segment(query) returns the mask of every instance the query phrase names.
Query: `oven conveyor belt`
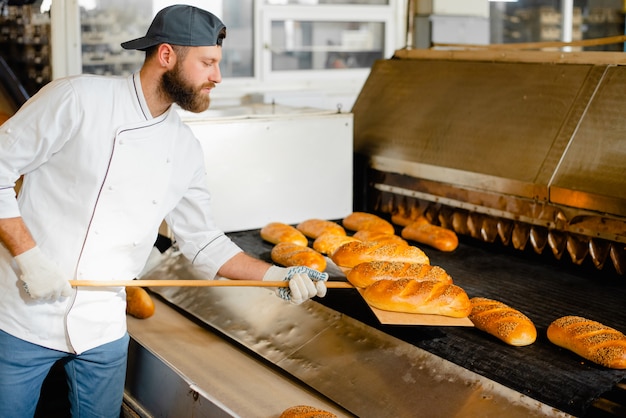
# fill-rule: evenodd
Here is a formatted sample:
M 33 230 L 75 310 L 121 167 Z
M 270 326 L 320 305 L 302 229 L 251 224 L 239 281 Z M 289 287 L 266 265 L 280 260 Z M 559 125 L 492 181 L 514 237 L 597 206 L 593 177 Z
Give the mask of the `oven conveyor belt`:
M 422 246 L 433 264 L 445 269 L 470 297 L 479 296 L 497 299 L 518 309 L 531 318 L 537 327 L 538 337 L 534 344 L 524 347 L 511 347 L 474 328 L 381 325 L 355 289 L 331 289 L 324 298 L 315 299 L 324 305 L 377 329 L 497 382 L 516 391 L 575 416 L 590 416 L 595 412 L 594 402 L 604 394 L 614 390 L 626 377 L 626 370 L 609 369 L 596 365 L 550 343 L 546 336 L 546 328 L 556 318 L 567 315 L 578 315 L 592 319 L 626 332 L 626 287 L 622 277 L 604 277 L 592 267 L 576 266 L 534 254 L 488 244 L 466 237 L 460 237 L 460 245 L 453 253 L 444 253 Z M 230 237 L 246 251 L 269 262 L 272 245 L 262 240 L 258 230 L 229 233 Z M 331 280 L 345 280 L 345 278 L 331 275 Z

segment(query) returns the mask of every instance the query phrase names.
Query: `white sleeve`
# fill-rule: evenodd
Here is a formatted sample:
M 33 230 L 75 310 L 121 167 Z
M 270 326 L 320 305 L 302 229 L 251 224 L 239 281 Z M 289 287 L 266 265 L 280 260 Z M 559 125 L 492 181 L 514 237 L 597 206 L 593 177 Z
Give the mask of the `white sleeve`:
M 14 189 L 16 183 L 20 176 L 33 170 L 45 162 L 64 145 L 72 133 L 74 120 L 80 120 L 80 113 L 70 83 L 64 80 L 59 80 L 48 84 L 22 106 L 20 110 L 0 127 L 0 218 L 19 217 L 20 213 L 16 200 Z M 71 117 L 59 117 L 59 115 L 71 115 Z

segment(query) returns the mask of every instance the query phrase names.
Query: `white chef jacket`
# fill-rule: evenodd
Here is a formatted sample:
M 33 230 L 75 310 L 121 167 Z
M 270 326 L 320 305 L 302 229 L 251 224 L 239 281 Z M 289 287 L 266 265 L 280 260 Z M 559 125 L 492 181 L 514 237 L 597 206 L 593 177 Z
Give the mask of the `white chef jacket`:
M 55 80 L 44 87 L 0 128 L 0 218 L 22 217 L 42 252 L 56 262 L 68 279 L 103 280 L 128 280 L 136 277 L 145 265 L 163 219 L 168 223 L 182 252 L 212 280 L 222 264 L 241 251 L 212 221 L 203 152 L 199 142 L 173 109 L 156 118 L 150 116 L 137 73 L 128 77 L 105 77 L 84 75 Z M 122 337 L 126 331 L 125 288 L 80 288 L 70 297 L 54 302 L 33 300 L 23 290 L 19 269 L 7 249 L 0 245 L 0 329 L 21 339 L 57 350 L 79 353 Z M 22 173 L 24 177 L 22 188 L 16 201 L 13 186 Z

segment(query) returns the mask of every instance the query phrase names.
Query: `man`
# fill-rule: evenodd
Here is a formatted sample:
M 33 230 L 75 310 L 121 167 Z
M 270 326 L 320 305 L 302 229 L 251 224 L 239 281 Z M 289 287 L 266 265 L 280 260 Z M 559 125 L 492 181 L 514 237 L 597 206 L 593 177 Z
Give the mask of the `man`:
M 144 37 L 122 44 L 123 48 L 147 51 L 142 69 L 129 77 L 72 76 L 49 83 L 0 128 L 0 241 L 0 338 L 0 417 L 32 417 L 43 381 L 52 365 L 60 360 L 67 371 L 72 417 L 118 417 L 122 401 L 128 339 L 125 318 L 125 290 L 119 287 L 71 288 L 68 279 L 125 280 L 134 278 L 141 272 L 155 241 L 161 220 L 166 220 L 182 253 L 210 279 L 219 276 L 232 279 L 269 280 L 289 280 L 289 288 L 281 288 L 281 296 L 296 304 L 326 293 L 327 274 L 302 267 L 284 268 L 273 266 L 246 254 L 212 223 L 201 145 L 171 106 L 174 102 L 188 111 L 199 112 L 209 108 L 209 93 L 221 80 L 220 65 L 225 26 L 214 14 L 189 6 L 171 6 L 158 13 Z M 19 197 L 15 197 L 14 184 L 24 174 Z

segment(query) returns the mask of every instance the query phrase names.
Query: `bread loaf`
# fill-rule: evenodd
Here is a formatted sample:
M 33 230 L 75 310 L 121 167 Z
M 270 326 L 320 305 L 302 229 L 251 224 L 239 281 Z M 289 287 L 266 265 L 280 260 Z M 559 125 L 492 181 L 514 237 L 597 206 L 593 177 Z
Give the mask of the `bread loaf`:
M 355 241 L 344 244 L 338 248 L 332 253 L 331 258 L 338 266 L 350 268 L 362 263 L 372 261 L 400 261 L 414 263 L 429 264 L 429 260 L 425 253 L 417 247 L 400 244 Z
M 302 405 L 291 407 L 282 412 L 279 418 L 337 418 L 337 416 L 333 413 L 310 406 Z
M 384 219 L 376 215 L 364 212 L 354 212 L 343 218 L 342 222 L 343 226 L 348 229 L 354 231 L 366 230 L 375 231 L 388 234 L 395 234 L 395 230 L 392 224 Z
M 263 240 L 267 241 L 273 244 L 277 244 L 281 242 L 289 242 L 304 246 L 308 246 L 308 240 L 305 235 L 294 227 L 285 223 L 275 222 L 271 222 L 266 225 L 260 230 L 260 234 Z
M 7 113 L 0 111 L 0 125 L 4 124 L 7 120 L 11 118 L 11 117 L 12 116 Z
M 402 212 L 400 213 L 396 213 L 392 214 L 391 219 L 392 223 L 403 227 L 407 226 L 414 222 L 415 218 L 411 218 Z M 421 216 L 420 214 L 418 217 Z
M 360 241 L 352 236 L 336 234 L 332 232 L 328 233 L 324 233 L 314 240 L 313 245 L 313 249 L 321 253 L 326 255 L 330 255 L 340 246 L 348 242 Z
M 402 279 L 398 280 L 378 280 L 363 290 L 362 294 L 367 303 L 371 306 L 382 310 L 398 312 L 424 314 L 432 314 L 460 318 L 467 317 L 471 311 L 471 305 L 465 290 L 453 284 L 448 284 L 435 281 L 420 281 L 409 279 Z
M 146 290 L 140 287 L 128 286 L 126 289 L 126 313 L 140 319 L 150 318 L 155 312 L 155 306 L 153 300 Z
M 626 335 L 619 331 L 595 321 L 578 316 L 564 316 L 552 322 L 547 329 L 547 337 L 553 344 L 569 350 L 588 360 L 608 368 L 621 369 L 626 369 Z
M 424 264 L 401 262 L 379 261 L 373 261 L 364 263 L 358 264 L 347 273 L 347 278 L 350 283 L 356 287 L 364 288 L 379 280 L 397 280 L 402 279 L 425 280 L 433 280 L 445 283 L 452 283 L 452 278 L 442 267 Z
M 361 230 L 354 233 L 353 237 L 358 239 L 362 241 L 373 242 L 397 243 L 402 244 L 408 245 L 408 242 L 400 236 L 393 234 L 383 233 L 379 231 L 373 230 Z
M 281 242 L 274 246 L 271 251 L 271 259 L 276 263 L 286 267 L 295 266 L 306 266 L 318 271 L 323 272 L 326 268 L 327 263 L 323 255 L 311 248 L 287 242 Z
M 469 318 L 477 329 L 484 331 L 496 337 L 509 345 L 518 346 L 522 346 L 529 345 L 535 342 L 537 336 L 537 332 L 534 324 L 528 317 L 519 311 L 499 301 L 480 297 L 475 297 L 469 300 L 473 306 Z
M 430 224 L 425 218 L 421 217 L 403 228 L 400 235 L 405 239 L 428 245 L 441 251 L 449 252 L 455 250 L 458 246 L 458 237 L 454 231 L 438 226 Z
M 326 220 L 320 219 L 308 219 L 298 224 L 296 228 L 300 231 L 306 236 L 313 239 L 317 238 L 324 233 L 333 233 L 342 235 L 346 235 L 345 229 L 340 225 L 334 222 Z

